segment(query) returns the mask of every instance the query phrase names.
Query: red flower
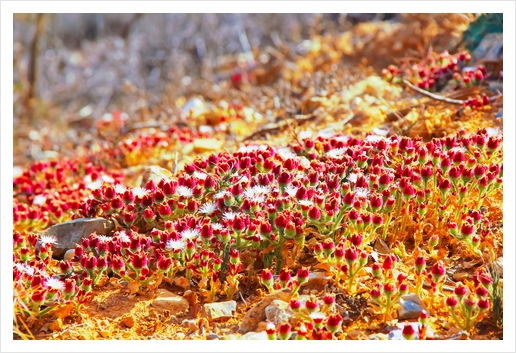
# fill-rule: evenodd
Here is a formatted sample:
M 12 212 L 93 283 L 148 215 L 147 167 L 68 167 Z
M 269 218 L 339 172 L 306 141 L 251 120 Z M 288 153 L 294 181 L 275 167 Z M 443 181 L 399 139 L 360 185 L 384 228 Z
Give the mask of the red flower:
M 431 274 L 435 283 L 440 281 L 444 278 L 445 272 L 445 268 L 443 263 L 441 262 L 443 261 L 439 261 L 434 264 L 431 269 Z
M 340 326 L 343 320 L 342 316 L 340 314 L 336 314 L 334 315 L 330 315 L 327 320 L 326 323 L 326 328 L 333 334 L 334 334 L 340 330 Z
M 490 308 L 490 303 L 488 299 L 480 299 L 477 304 L 481 312 L 486 311 Z
M 308 214 L 309 219 L 312 221 L 316 221 L 320 219 L 321 217 L 321 213 L 318 207 L 317 206 L 313 206 L 313 207 L 309 209 Z
M 136 270 L 140 270 L 144 267 L 147 266 L 148 261 L 147 254 L 142 252 L 138 253 L 131 255 L 130 260 L 132 265 Z
M 287 340 L 290 338 L 291 334 L 292 327 L 291 326 L 289 323 L 283 323 L 278 326 L 277 331 L 281 340 Z
M 160 255 L 157 262 L 157 267 L 159 271 L 161 271 L 165 272 L 169 270 L 172 264 L 172 260 L 171 258 Z
M 416 335 L 416 333 L 412 325 L 408 324 L 406 325 L 405 325 L 402 331 L 402 333 L 403 337 L 407 340 L 414 340 Z
M 305 283 L 308 279 L 309 275 L 309 271 L 308 268 L 304 267 L 303 267 L 299 269 L 296 275 L 296 281 L 300 284 L 301 284 Z
M 289 305 L 292 310 L 292 311 L 296 312 L 300 309 L 301 305 L 301 302 L 298 300 L 291 300 Z
M 453 297 L 448 297 L 446 300 L 446 305 L 453 308 L 454 306 L 455 308 L 458 304 L 458 302 L 457 298 Z

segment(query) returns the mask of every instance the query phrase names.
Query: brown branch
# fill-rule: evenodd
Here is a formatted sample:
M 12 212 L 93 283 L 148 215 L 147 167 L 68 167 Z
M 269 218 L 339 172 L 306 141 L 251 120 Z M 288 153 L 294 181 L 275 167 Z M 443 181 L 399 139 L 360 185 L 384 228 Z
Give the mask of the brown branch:
M 463 105 L 464 101 L 462 100 L 453 99 L 442 96 L 435 94 L 429 92 L 419 88 L 410 83 L 408 80 L 403 80 L 404 84 L 411 89 L 419 93 L 435 100 L 457 105 Z

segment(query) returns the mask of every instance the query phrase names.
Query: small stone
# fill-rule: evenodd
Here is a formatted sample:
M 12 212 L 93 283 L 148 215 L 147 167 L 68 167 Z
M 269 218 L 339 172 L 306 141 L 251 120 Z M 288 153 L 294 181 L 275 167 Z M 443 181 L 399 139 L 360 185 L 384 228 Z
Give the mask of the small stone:
M 213 333 L 208 333 L 206 336 L 206 340 L 219 340 L 219 338 L 217 334 Z
M 195 332 L 199 330 L 199 329 L 196 323 L 196 320 L 185 320 L 182 322 L 182 326 L 189 329 L 190 332 Z
M 148 181 L 152 180 L 156 185 L 162 180 L 160 179 L 169 179 L 173 177 L 173 176 L 172 172 L 166 169 L 159 166 L 153 165 L 148 167 L 143 171 L 141 184 L 139 185 L 144 188 Z
M 265 309 L 275 300 L 280 300 L 285 302 L 289 302 L 291 298 L 291 294 L 290 290 L 284 290 L 268 295 L 258 303 L 248 310 L 242 321 L 238 333 L 244 334 L 251 331 L 255 331 L 257 328 L 259 323 L 266 320 L 266 316 Z
M 270 305 L 266 307 L 265 312 L 267 320 L 274 323 L 276 326 L 282 322 L 288 321 L 291 315 L 287 311 L 289 307 L 289 304 L 283 301 L 279 300 L 274 300 Z
M 369 340 L 388 340 L 389 338 L 387 334 L 379 333 L 374 333 L 376 334 L 372 334 L 369 336 Z
M 63 258 L 64 261 L 71 261 L 72 259 L 75 255 L 75 249 L 70 249 L 66 251 Z
M 170 311 L 171 314 L 176 314 L 185 311 L 189 309 L 189 305 L 188 301 L 184 298 L 168 291 L 164 289 L 158 289 L 157 296 L 151 304 L 157 311 L 161 313 L 166 310 Z
M 103 338 L 108 338 L 110 336 L 110 332 L 107 330 L 101 330 L 100 333 Z
M 62 258 L 67 250 L 74 249 L 76 245 L 81 243 L 82 239 L 88 237 L 91 233 L 96 233 L 99 235 L 109 235 L 114 230 L 115 226 L 113 221 L 102 218 L 80 218 L 52 226 L 42 232 L 42 234 L 55 237 L 57 242 L 52 245 L 53 258 Z M 36 247 L 39 248 L 41 242 L 37 241 Z
M 249 332 L 246 334 L 240 337 L 240 340 L 268 340 L 267 333 L 264 331 L 260 332 Z
M 212 321 L 215 320 L 225 320 L 231 318 L 235 314 L 236 310 L 236 301 L 231 300 L 231 301 L 222 302 L 214 303 L 208 303 L 204 305 L 203 312 L 208 319 Z
M 428 309 L 422 301 L 417 294 L 412 293 L 402 296 L 399 300 L 399 307 L 398 312 L 399 320 L 415 319 L 419 318 L 420 314 L 424 311 L 428 311 Z
M 184 339 L 186 335 L 182 332 L 177 332 L 175 336 L 175 339 L 182 340 Z

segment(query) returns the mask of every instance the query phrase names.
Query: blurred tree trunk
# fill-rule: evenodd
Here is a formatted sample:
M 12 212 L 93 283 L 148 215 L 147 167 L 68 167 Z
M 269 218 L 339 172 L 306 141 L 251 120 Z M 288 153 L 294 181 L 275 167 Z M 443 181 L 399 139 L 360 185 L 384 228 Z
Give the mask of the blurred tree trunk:
M 36 16 L 36 25 L 34 34 L 31 41 L 29 55 L 29 59 L 27 73 L 28 88 L 26 98 L 26 102 L 27 114 L 29 118 L 32 116 L 33 109 L 35 104 L 34 99 L 36 93 L 37 75 L 37 62 L 39 54 L 39 42 L 44 25 L 44 14 L 38 13 Z

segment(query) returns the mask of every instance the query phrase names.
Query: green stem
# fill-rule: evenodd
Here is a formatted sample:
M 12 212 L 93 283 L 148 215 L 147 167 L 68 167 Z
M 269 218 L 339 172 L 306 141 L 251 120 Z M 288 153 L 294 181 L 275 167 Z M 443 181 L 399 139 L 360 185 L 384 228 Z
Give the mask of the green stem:
M 387 233 L 389 225 L 391 221 L 392 217 L 392 213 L 389 213 L 388 219 L 384 225 L 384 227 L 382 235 L 382 240 L 385 240 L 386 238 Z

